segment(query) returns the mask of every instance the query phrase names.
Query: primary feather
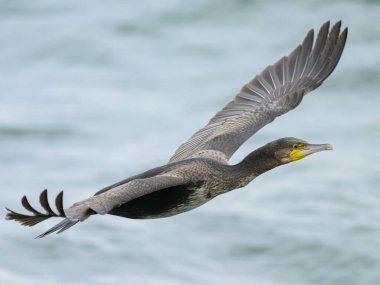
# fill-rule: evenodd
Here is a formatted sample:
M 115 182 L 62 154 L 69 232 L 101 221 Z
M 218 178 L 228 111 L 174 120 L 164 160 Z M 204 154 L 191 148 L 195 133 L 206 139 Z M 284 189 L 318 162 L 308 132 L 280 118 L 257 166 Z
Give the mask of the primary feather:
M 329 76 L 336 66 L 342 53 L 347 36 L 347 28 L 340 33 L 341 22 L 339 20 L 329 32 L 329 22 L 325 23 L 320 30 L 313 47 L 314 30 L 309 31 L 303 42 L 294 49 L 289 55 L 282 58 L 274 64 L 269 66 L 244 86 L 233 100 L 210 120 L 206 126 L 198 131 L 186 142 L 180 146 L 170 160 L 170 163 L 186 159 L 190 157 L 206 157 L 222 159 L 226 163 L 238 148 L 257 131 L 280 115 L 284 114 L 297 106 L 301 101 L 304 95 L 318 87 Z

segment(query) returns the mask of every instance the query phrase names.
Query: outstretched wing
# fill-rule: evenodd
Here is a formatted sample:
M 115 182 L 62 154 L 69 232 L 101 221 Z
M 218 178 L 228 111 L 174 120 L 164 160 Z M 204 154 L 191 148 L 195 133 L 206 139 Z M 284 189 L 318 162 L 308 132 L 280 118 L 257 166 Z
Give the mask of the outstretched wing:
M 347 36 L 347 28 L 340 34 L 341 21 L 335 24 L 329 32 L 329 22 L 324 23 L 319 32 L 316 41 L 313 46 L 314 31 L 312 30 L 308 33 L 302 44 L 296 47 L 289 55 L 282 58 L 276 63 L 265 68 L 262 73 L 246 84 L 232 101 L 212 118 L 205 127 L 198 131 L 186 142 L 179 147 L 171 159 L 170 163 L 193 157 L 203 156 L 221 160 L 226 163 L 237 149 L 250 137 L 265 125 L 271 122 L 277 117 L 296 107 L 301 101 L 304 95 L 321 85 L 325 79 L 329 76 L 336 66 L 344 48 Z
M 120 184 L 113 188 L 89 198 L 79 202 L 68 208 L 63 209 L 63 192 L 59 193 L 55 201 L 58 213 L 55 213 L 51 208 L 48 201 L 47 190 L 43 191 L 40 196 L 40 203 L 47 213 L 41 213 L 33 208 L 25 196 L 22 199 L 22 206 L 33 214 L 31 215 L 18 213 L 9 209 L 5 219 L 17 221 L 26 226 L 33 226 L 51 217 L 61 217 L 65 219 L 36 238 L 41 238 L 54 232 L 61 233 L 79 222 L 84 220 L 93 214 L 105 214 L 127 202 L 153 192 L 172 187 L 186 184 L 185 179 L 167 175 L 159 175 L 153 177 L 137 179 Z
M 152 177 L 133 180 L 125 184 L 120 185 L 107 191 L 74 204 L 69 208 L 65 210 L 66 217 L 72 221 L 82 221 L 94 213 L 101 214 L 107 214 L 113 209 L 118 207 L 130 201 L 148 194 L 167 188 L 187 184 L 184 178 L 166 175 L 159 175 Z
M 45 213 L 40 212 L 31 206 L 26 196 L 21 199 L 22 206 L 32 214 L 26 215 L 28 214 L 22 214 L 11 210 L 7 208 L 8 212 L 6 216 L 6 220 L 14 220 L 20 223 L 25 226 L 33 226 L 49 218 L 54 217 L 65 217 L 63 205 L 63 192 L 61 191 L 57 196 L 55 200 L 55 204 L 57 209 L 57 213 L 54 212 L 51 207 L 48 200 L 48 196 L 47 189 L 46 189 L 40 193 L 40 203 L 45 211 Z

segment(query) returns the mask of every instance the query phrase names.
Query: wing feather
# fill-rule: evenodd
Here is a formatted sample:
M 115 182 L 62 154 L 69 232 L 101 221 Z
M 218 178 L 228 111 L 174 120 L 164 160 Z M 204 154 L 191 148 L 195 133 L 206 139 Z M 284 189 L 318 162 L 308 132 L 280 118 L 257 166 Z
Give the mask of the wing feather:
M 277 117 L 293 109 L 299 105 L 304 95 L 318 87 L 329 76 L 336 66 L 340 58 L 344 48 L 347 36 L 347 28 L 340 32 L 341 22 L 339 21 L 330 29 L 330 23 L 326 22 L 320 29 L 314 44 L 314 30 L 309 31 L 302 43 L 295 48 L 288 56 L 283 57 L 274 64 L 270 65 L 243 87 L 233 100 L 214 116 L 205 127 L 196 132 L 189 140 L 180 146 L 170 160 L 170 163 L 198 156 L 205 156 L 212 158 L 211 154 L 222 153 L 226 163 L 236 150 L 250 137 L 261 128 L 272 121 Z
M 73 222 L 86 220 L 92 213 L 102 214 L 107 214 L 113 209 L 118 207 L 132 200 L 156 191 L 175 186 L 187 184 L 184 178 L 166 175 L 159 175 L 157 176 L 133 180 L 124 184 L 122 184 L 111 189 L 74 204 L 65 210 L 66 217 Z M 64 231 L 66 228 L 62 228 Z

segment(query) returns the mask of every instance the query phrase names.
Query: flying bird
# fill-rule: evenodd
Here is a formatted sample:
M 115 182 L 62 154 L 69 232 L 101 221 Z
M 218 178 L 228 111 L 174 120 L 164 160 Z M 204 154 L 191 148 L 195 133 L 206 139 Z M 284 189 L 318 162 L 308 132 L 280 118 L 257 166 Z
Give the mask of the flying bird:
M 312 144 L 300 139 L 289 137 L 272 141 L 248 154 L 242 161 L 234 165 L 228 163 L 229 159 L 242 144 L 260 129 L 275 119 L 298 106 L 306 94 L 320 86 L 336 67 L 344 48 L 347 36 L 347 27 L 341 33 L 341 23 L 339 20 L 330 30 L 330 22 L 323 23 L 314 42 L 314 31 L 310 30 L 303 41 L 291 53 L 265 68 L 262 72 L 242 87 L 237 96 L 221 110 L 201 129 L 195 133 L 175 151 L 168 163 L 131 177 L 109 186 L 99 191 L 93 196 L 78 202 L 67 208 L 63 208 L 63 192 L 59 193 L 55 200 L 56 209 L 54 212 L 48 202 L 47 189 L 40 194 L 40 203 L 46 212 L 41 212 L 32 207 L 25 195 L 21 200 L 23 207 L 31 213 L 30 215 L 18 213 L 7 208 L 6 219 L 16 221 L 26 226 L 33 226 L 51 217 L 63 217 L 62 221 L 36 238 L 40 238 L 55 232 L 59 233 L 92 216 L 108 214 L 134 219 L 147 219 L 173 216 L 193 209 L 224 193 L 245 186 L 258 176 L 276 167 L 293 162 L 320 151 L 331 150 L 332 146 L 328 144 Z

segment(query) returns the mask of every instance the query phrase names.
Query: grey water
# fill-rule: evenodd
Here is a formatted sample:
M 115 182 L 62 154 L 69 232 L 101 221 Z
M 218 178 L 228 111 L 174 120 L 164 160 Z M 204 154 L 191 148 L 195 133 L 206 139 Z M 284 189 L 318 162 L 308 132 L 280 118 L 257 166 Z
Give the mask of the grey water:
M 323 0 L 301 1 L 196 0 L 192 1 L 163 0 L 159 1 L 42 1 L 0 0 L 0 215 L 0 284 L 166 284 L 355 285 L 380 285 L 380 111 L 380 1 L 328 1 Z M 323 85 L 305 98 L 300 106 L 258 132 L 231 158 L 234 164 L 258 146 L 281 137 L 294 136 L 316 143 L 332 143 L 335 151 L 317 154 L 295 163 L 275 169 L 258 178 L 246 187 L 221 196 L 193 211 L 170 218 L 153 220 L 132 220 L 109 216 L 93 217 L 63 233 L 38 240 L 33 239 L 58 221 L 53 219 L 29 229 L 4 219 L 6 207 L 22 212 L 20 200 L 24 194 L 37 206 L 39 193 L 47 187 L 51 198 L 63 189 L 65 205 L 84 199 L 103 187 L 150 168 L 166 163 L 177 147 L 234 97 L 242 85 L 263 69 L 291 51 L 304 37 L 310 28 L 318 29 L 327 20 L 334 22 L 340 19 L 349 27 L 348 43 L 338 67 Z

